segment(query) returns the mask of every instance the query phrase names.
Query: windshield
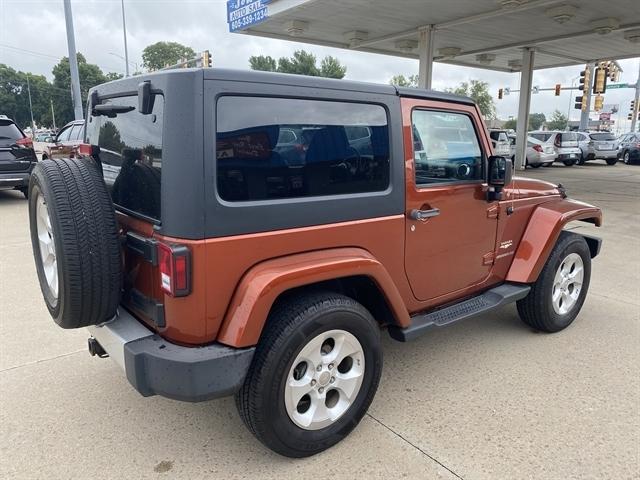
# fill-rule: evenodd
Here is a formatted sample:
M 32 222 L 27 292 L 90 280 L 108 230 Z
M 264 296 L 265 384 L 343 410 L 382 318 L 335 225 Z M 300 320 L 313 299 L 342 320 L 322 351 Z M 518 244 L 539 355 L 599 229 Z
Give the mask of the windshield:
M 598 141 L 615 141 L 616 137 L 612 134 L 608 132 L 604 132 L 602 133 L 598 133 L 590 134 L 590 138 L 593 140 Z
M 20 130 L 12 121 L 8 120 L 0 120 L 0 145 L 5 146 L 9 146 L 15 143 L 15 141 L 19 139 L 24 138 L 24 136 Z
M 507 142 L 509 141 L 507 136 L 505 132 L 494 131 L 490 131 L 490 138 L 497 141 L 503 142 Z

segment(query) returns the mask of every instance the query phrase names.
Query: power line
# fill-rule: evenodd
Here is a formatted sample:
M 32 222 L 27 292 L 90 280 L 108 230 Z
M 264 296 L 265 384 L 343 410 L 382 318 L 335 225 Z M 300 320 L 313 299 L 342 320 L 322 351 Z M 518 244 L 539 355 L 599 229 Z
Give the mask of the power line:
M 64 56 L 56 56 L 40 52 L 38 52 L 6 44 L 0 42 L 0 47 L 6 48 L 14 50 L 18 52 L 25 53 L 31 55 L 36 56 L 53 59 L 60 61 Z M 96 64 L 98 66 L 102 69 L 122 74 L 124 73 L 121 69 L 112 67 L 113 66 L 107 66 Z

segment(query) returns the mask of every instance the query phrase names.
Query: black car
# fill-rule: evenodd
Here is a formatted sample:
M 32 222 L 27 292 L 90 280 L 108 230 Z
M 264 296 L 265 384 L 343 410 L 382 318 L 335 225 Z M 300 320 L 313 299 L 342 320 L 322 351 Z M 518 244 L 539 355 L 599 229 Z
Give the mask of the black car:
M 640 163 L 640 133 L 629 133 L 621 137 L 618 150 L 618 155 L 620 159 L 622 159 L 625 164 Z
M 27 198 L 29 181 L 31 173 L 37 161 L 33 147 L 32 140 L 10 119 L 4 116 L 0 116 L 0 189 L 15 189 L 20 190 Z

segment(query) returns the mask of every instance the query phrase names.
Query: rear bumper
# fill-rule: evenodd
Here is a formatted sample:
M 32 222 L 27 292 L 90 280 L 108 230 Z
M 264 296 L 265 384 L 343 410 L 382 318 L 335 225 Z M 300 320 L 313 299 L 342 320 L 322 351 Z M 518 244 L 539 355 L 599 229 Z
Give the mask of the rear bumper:
M 589 151 L 589 153 L 588 157 L 591 159 L 604 159 L 617 158 L 618 154 L 618 150 L 598 150 L 594 149 Z
M 581 153 L 579 152 L 572 152 L 570 153 L 558 153 L 557 158 L 556 156 L 556 161 L 564 161 L 571 160 L 576 161 L 580 159 Z
M 109 355 L 125 372 L 127 379 L 142 396 L 158 395 L 182 401 L 197 402 L 230 395 L 236 392 L 242 384 L 254 355 L 255 348 L 236 349 L 219 344 L 214 344 L 201 347 L 184 347 L 168 342 L 158 335 L 149 330 L 124 309 L 120 309 L 118 316 L 113 320 L 103 325 L 88 327 L 89 332 Z
M 30 171 L 26 172 L 16 172 L 0 173 L 0 187 L 27 187 L 29 184 L 30 175 Z

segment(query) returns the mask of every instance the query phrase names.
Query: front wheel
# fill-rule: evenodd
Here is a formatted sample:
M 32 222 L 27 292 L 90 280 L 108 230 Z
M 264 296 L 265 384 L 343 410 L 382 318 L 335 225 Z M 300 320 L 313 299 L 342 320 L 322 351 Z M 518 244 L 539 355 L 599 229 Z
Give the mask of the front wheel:
M 630 155 L 628 151 L 624 153 L 623 158 L 623 162 L 628 165 L 630 162 Z
M 243 386 L 236 396 L 237 408 L 246 426 L 266 446 L 279 454 L 290 457 L 304 457 L 316 454 L 336 444 L 348 435 L 364 416 L 376 392 L 382 368 L 379 327 L 369 312 L 355 300 L 339 294 L 328 292 L 318 292 L 291 298 L 278 304 L 270 315 Z
M 589 247 L 582 236 L 564 230 L 560 236 L 536 282 L 532 286 L 531 290 L 525 298 L 517 302 L 517 309 L 522 320 L 534 329 L 550 333 L 559 331 L 569 326 L 577 316 L 584 302 L 589 287 L 591 267 L 591 259 Z

